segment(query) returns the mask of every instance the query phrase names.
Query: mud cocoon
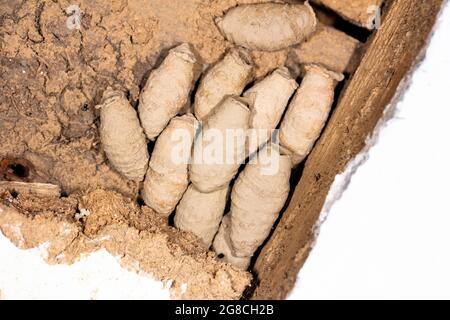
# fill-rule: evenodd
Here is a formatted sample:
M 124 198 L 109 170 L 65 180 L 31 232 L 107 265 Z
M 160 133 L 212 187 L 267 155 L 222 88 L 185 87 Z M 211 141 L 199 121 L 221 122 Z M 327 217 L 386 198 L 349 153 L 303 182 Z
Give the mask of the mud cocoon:
M 141 122 L 148 139 L 153 140 L 158 136 L 172 118 L 188 103 L 189 95 L 198 76 L 198 71 L 199 67 L 196 55 L 193 52 L 189 44 L 183 44 L 170 50 L 167 56 L 158 69 L 154 70 L 150 75 L 140 96 L 140 101 L 138 109 Z
M 142 181 L 146 172 L 149 158 L 145 136 L 139 122 L 137 114 L 135 110 L 126 98 L 123 92 L 113 90 L 109 88 L 104 92 L 101 105 L 97 106 L 100 110 L 100 137 L 102 145 L 107 157 L 111 164 L 116 170 L 129 179 L 133 180 Z
M 186 115 L 173 118 L 168 125 L 157 139 L 151 158 L 141 194 L 146 204 L 160 214 L 169 215 L 175 208 L 188 186 L 188 163 L 190 159 L 191 150 L 196 131 L 198 127 L 198 122 L 193 115 Z
M 204 120 L 215 107 L 228 95 L 240 95 L 246 86 L 253 78 L 253 63 L 250 55 L 244 48 L 233 48 L 217 63 L 208 70 L 201 80 L 195 97 L 194 112 L 198 120 Z
M 298 87 L 297 82 L 292 77 L 286 67 L 282 67 L 277 69 L 268 76 L 258 82 L 244 93 L 244 97 L 248 103 L 251 112 L 250 117 L 250 128 L 254 129 L 249 144 L 249 154 L 255 151 L 270 138 L 271 131 L 277 127 L 286 108 L 290 98 Z
M 251 257 L 256 250 L 268 236 L 272 227 L 285 203 L 289 194 L 290 186 L 289 182 L 291 173 L 292 166 L 290 157 L 286 155 L 280 155 L 277 146 L 269 146 L 264 148 L 259 152 L 255 163 L 249 162 L 237 179 L 234 185 L 231 196 L 231 206 L 229 215 L 231 220 L 230 237 L 233 253 L 237 257 Z
M 260 3 L 258 4 L 251 4 L 239 5 L 231 9 L 222 17 L 218 17 L 215 21 L 219 29 L 227 40 L 236 44 L 250 49 L 264 51 L 274 51 L 281 50 L 301 42 L 308 36 L 313 33 L 316 28 L 317 22 L 315 14 L 313 10 L 309 4 Z
M 233 254 L 232 247 L 230 239 L 230 217 L 227 213 L 227 215 L 223 217 L 219 230 L 215 238 L 214 237 L 213 248 L 217 255 L 217 259 L 231 264 L 236 267 L 242 270 L 247 270 L 250 264 L 251 257 L 237 257 Z
M 193 151 L 193 160 L 189 167 L 190 179 L 197 189 L 202 192 L 212 192 L 227 186 L 236 174 L 241 164 L 245 158 L 245 140 L 249 122 L 250 112 L 245 102 L 240 97 L 230 96 L 215 108 L 211 114 L 205 121 L 202 133 L 195 141 Z M 227 137 L 231 137 L 231 141 L 227 141 Z
M 306 73 L 301 84 L 288 108 L 280 127 L 280 144 L 292 152 L 292 156 L 293 164 L 295 165 L 303 161 L 310 152 L 315 142 L 318 138 L 328 118 L 334 99 L 334 92 L 337 82 L 343 80 L 343 75 L 328 70 L 317 65 L 310 65 L 305 67 Z
M 203 193 L 197 190 L 194 185 L 191 184 L 183 196 L 177 207 L 174 220 L 176 228 L 193 233 L 201 239 L 205 247 L 209 248 L 216 233 L 223 215 L 227 200 L 228 194 L 228 186 L 213 192 L 207 193 Z

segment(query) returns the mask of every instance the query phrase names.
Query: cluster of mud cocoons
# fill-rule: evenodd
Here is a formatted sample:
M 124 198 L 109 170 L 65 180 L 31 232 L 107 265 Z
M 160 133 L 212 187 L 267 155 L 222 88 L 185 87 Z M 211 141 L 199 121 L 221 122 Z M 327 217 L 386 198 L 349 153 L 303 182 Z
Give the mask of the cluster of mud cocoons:
M 219 61 L 201 75 L 202 66 L 191 44 L 184 43 L 171 49 L 159 67 L 152 71 L 141 94 L 137 113 L 128 101 L 124 93 L 108 88 L 104 93 L 102 102 L 99 106 L 101 119 L 100 136 L 105 152 L 112 166 L 128 179 L 143 181 L 141 195 L 146 205 L 159 214 L 168 217 L 175 211 L 174 220 L 175 228 L 195 233 L 208 249 L 211 245 L 219 258 L 241 269 L 246 270 L 254 253 L 267 237 L 288 197 L 291 171 L 308 155 L 326 123 L 334 98 L 335 85 L 345 77 L 316 64 L 303 65 L 304 75 L 300 87 L 286 67 L 281 67 L 248 87 L 255 79 L 250 50 L 276 51 L 300 43 L 315 31 L 317 23 L 315 13 L 308 4 L 291 5 L 269 3 L 237 6 L 215 21 L 225 37 L 236 45 Z M 213 161 L 205 159 L 208 148 L 222 151 Z M 251 131 L 253 135 L 241 134 L 245 138 L 234 141 L 225 138 L 230 131 L 237 135 Z M 156 141 L 151 156 L 147 150 L 147 140 Z M 193 105 L 189 105 L 194 85 L 200 77 L 193 99 Z M 229 196 L 232 202 L 229 211 L 223 215 Z M 221 134 L 223 138 L 213 141 L 213 134 Z
M 360 41 L 324 23 L 321 11 L 306 2 L 249 2 L 215 10 L 207 24 L 191 28 L 205 28 L 207 48 L 189 37 L 168 46 L 161 45 L 153 61 L 137 78 L 143 79 L 133 92 L 121 83 L 105 82 L 92 100 L 96 151 L 104 160 L 96 169 L 115 177 L 108 181 L 108 186 L 94 186 L 73 192 L 57 179 L 34 180 L 33 164 L 29 160 L 17 158 L 0 164 L 0 190 L 7 189 L 0 204 L 0 230 L 20 248 L 36 248 L 50 240 L 48 259 L 50 263 L 73 263 L 83 255 L 105 247 L 113 255 L 122 257 L 122 264 L 129 268 L 150 273 L 158 279 L 172 281 L 172 293 L 174 298 L 239 298 L 251 284 L 251 265 L 292 196 L 293 180 L 321 134 L 331 114 L 339 82 L 354 71 L 359 61 Z M 222 47 L 212 50 L 217 37 Z M 107 188 L 117 180 L 120 188 Z M 122 185 L 134 186 L 124 193 Z

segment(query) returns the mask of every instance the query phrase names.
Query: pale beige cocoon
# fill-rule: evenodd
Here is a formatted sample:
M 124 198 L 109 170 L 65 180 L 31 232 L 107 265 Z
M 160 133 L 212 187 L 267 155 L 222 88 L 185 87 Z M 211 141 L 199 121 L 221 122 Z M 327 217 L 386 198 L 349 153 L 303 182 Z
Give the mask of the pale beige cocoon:
M 219 227 L 220 222 L 223 216 L 228 194 L 228 186 L 213 192 L 207 193 L 203 193 L 199 191 L 191 184 L 183 196 L 177 207 L 174 222 L 176 227 L 182 230 L 194 233 L 196 235 L 201 239 L 205 247 L 209 248 L 216 233 Z
M 199 65 L 196 56 L 192 51 L 190 45 L 185 43 L 170 50 L 167 56 L 158 69 L 152 71 L 140 96 L 140 101 L 138 109 L 141 122 L 148 139 L 153 140 L 158 136 L 168 123 L 179 111 L 183 109 L 188 101 L 190 93 L 197 78 Z
M 310 65 L 305 67 L 306 73 L 301 84 L 288 108 L 280 127 L 280 144 L 292 153 L 293 164 L 295 165 L 303 161 L 305 157 L 309 154 L 315 142 L 318 138 L 328 118 L 334 99 L 334 92 L 337 82 L 343 80 L 343 75 L 329 71 L 322 67 L 315 65 Z
M 249 138 L 249 153 L 251 154 L 269 139 L 273 129 L 277 127 L 286 108 L 290 98 L 298 87 L 297 82 L 291 76 L 287 68 L 283 67 L 276 70 L 244 93 L 244 97 L 248 103 L 251 112 L 250 119 L 250 128 L 253 129 Z
M 245 49 L 241 48 L 233 48 L 230 52 L 225 55 L 223 59 L 213 66 L 203 77 L 200 83 L 195 97 L 194 112 L 198 120 L 204 120 L 215 107 L 228 95 L 240 95 L 246 86 L 253 78 L 253 65 L 251 57 Z
M 239 257 L 251 257 L 258 247 L 262 244 L 269 234 L 272 227 L 285 203 L 289 193 L 290 187 L 289 183 L 292 166 L 290 157 L 286 155 L 280 155 L 277 146 L 269 146 L 264 148 L 258 153 L 257 161 L 251 162 L 247 165 L 237 179 L 232 190 L 230 216 L 231 220 L 230 237 L 234 256 Z
M 188 187 L 188 164 L 190 159 L 191 149 L 199 123 L 191 114 L 173 118 L 158 138 L 153 151 L 141 193 L 144 202 L 150 207 L 157 212 L 164 215 L 168 215 L 173 211 Z
M 227 186 L 236 174 L 240 166 L 245 159 L 245 149 L 246 135 L 249 124 L 250 112 L 245 102 L 240 97 L 230 96 L 215 108 L 209 117 L 205 120 L 201 135 L 198 136 L 194 144 L 192 162 L 189 167 L 190 179 L 197 189 L 202 192 L 212 192 Z M 237 136 L 233 139 L 227 142 L 227 138 L 233 135 Z
M 226 39 L 236 44 L 253 50 L 268 51 L 274 51 L 281 50 L 301 42 L 316 30 L 317 20 L 313 10 L 309 4 L 260 3 L 258 4 L 249 4 L 239 5 L 231 9 L 222 17 L 218 17 L 215 21 L 219 29 Z
M 251 257 L 237 257 L 233 255 L 230 239 L 230 218 L 228 214 L 223 218 L 218 232 L 214 240 L 213 245 L 213 249 L 217 255 L 217 259 L 230 264 L 241 270 L 247 270 L 250 264 Z
M 128 179 L 142 181 L 146 172 L 149 158 L 145 136 L 142 129 L 136 112 L 122 92 L 113 90 L 109 88 L 104 92 L 101 105 L 97 106 L 100 111 L 100 137 L 103 148 L 109 161 L 114 168 Z

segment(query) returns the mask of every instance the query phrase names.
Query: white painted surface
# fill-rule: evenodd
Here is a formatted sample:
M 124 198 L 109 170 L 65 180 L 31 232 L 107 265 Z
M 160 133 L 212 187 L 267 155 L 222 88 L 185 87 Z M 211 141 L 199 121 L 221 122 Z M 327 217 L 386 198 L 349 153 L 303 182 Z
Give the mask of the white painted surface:
M 46 254 L 45 245 L 40 248 L 28 250 L 17 249 L 13 244 L 0 233 L 0 299 L 170 299 L 169 290 L 163 287 L 163 283 L 152 279 L 147 276 L 128 271 L 121 267 L 118 260 L 104 250 L 99 251 L 70 266 L 66 265 L 48 265 L 41 257 Z
M 342 196 L 331 208 L 326 221 L 322 225 L 316 245 L 300 274 L 296 286 L 289 299 L 367 299 L 415 299 L 450 298 L 450 129 L 450 5 L 447 5 L 427 53 L 426 59 L 413 76 L 411 86 L 398 104 L 394 118 L 386 123 L 379 134 L 378 141 L 366 155 L 360 155 L 349 168 L 348 172 L 355 170 L 361 159 L 367 158 L 357 169 L 344 193 L 338 187 L 347 181 L 345 173 L 338 178 L 328 200 Z

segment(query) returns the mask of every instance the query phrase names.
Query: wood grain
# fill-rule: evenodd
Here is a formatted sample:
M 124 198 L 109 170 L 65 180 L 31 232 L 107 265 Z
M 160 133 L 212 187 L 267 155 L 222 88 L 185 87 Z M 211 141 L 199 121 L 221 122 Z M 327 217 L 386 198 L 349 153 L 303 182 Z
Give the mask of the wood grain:
M 387 2 L 381 27 L 371 38 L 359 67 L 342 93 L 338 104 L 323 134 L 306 162 L 304 172 L 286 212 L 283 215 L 267 245 L 263 249 L 256 262 L 254 271 L 258 278 L 256 288 L 252 295 L 252 299 L 284 299 L 294 285 L 298 273 L 308 254 L 309 244 L 313 238 L 313 229 L 322 209 L 326 197 L 335 176 L 343 171 L 347 164 L 364 148 L 366 137 L 372 133 L 385 108 L 393 97 L 400 82 L 413 66 L 417 57 L 426 44 L 443 0 L 392 0 Z

